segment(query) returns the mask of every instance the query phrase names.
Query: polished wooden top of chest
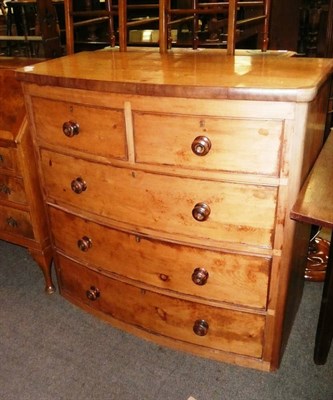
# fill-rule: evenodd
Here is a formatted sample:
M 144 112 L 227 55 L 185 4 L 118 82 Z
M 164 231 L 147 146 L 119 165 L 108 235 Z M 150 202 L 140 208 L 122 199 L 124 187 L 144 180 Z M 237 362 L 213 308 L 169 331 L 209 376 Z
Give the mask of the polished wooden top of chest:
M 17 73 L 18 78 L 26 81 L 43 85 L 52 85 L 89 90 L 108 91 L 124 93 L 178 97 L 290 101 L 311 101 L 315 96 L 319 87 L 333 70 L 333 60 L 275 56 L 270 53 L 255 54 L 243 52 L 235 56 L 228 56 L 221 50 L 206 50 L 176 49 L 161 55 L 157 49 L 148 49 L 136 48 L 124 53 L 112 49 L 94 52 L 85 52 L 44 62 L 37 65 L 20 69 Z

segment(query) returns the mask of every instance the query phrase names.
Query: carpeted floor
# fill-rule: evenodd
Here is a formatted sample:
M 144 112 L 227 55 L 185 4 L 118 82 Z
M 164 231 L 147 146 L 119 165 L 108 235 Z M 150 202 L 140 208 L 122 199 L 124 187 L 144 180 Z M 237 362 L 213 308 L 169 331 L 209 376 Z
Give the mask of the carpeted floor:
M 73 306 L 56 293 L 50 296 L 44 295 L 42 274 L 25 249 L 0 241 L 0 400 L 9 400 L 189 400 L 333 400 L 333 348 L 325 366 L 316 366 L 312 361 L 314 341 L 322 288 L 322 284 L 306 283 L 302 301 L 280 369 L 274 373 L 265 373 L 216 362 L 173 351 L 142 340 L 120 331 Z

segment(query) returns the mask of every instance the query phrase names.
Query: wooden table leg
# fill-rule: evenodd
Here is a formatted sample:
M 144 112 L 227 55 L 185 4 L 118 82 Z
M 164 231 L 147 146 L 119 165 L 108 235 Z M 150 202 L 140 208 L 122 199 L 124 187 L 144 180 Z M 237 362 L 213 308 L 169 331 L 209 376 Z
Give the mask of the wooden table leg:
M 333 233 L 332 231 L 331 241 L 325 279 L 324 284 L 321 306 L 317 329 L 316 336 L 314 356 L 314 362 L 318 365 L 322 365 L 326 363 L 326 362 L 333 336 L 333 241 Z

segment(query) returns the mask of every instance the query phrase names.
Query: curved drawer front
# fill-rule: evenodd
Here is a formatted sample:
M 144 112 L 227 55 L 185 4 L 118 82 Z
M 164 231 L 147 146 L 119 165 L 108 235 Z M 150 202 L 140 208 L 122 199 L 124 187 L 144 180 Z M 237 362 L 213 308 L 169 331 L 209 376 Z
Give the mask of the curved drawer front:
M 66 296 L 74 298 L 80 302 L 88 304 L 111 316 L 115 319 L 137 327 L 148 332 L 205 347 L 256 357 L 261 357 L 262 351 L 265 321 L 265 317 L 261 315 L 235 311 L 216 307 L 207 306 L 199 303 L 187 301 L 155 293 L 151 291 L 143 290 L 134 286 L 98 274 L 67 259 L 57 256 L 58 269 L 60 273 L 60 285 L 62 293 Z
M 266 305 L 270 260 L 266 258 L 233 254 L 204 250 L 199 248 L 183 246 L 154 240 L 108 228 L 51 207 L 49 211 L 53 236 L 56 248 L 70 256 L 101 269 L 158 287 L 211 300 L 227 302 L 264 309 Z
M 0 147 L 0 170 L 8 170 L 13 171 L 11 170 L 16 170 L 17 166 L 16 165 L 16 149 L 12 148 Z
M 190 240 L 194 237 L 199 239 L 243 243 L 271 247 L 274 226 L 277 188 L 182 178 L 96 164 L 43 150 L 41 155 L 44 177 L 44 185 L 48 196 L 59 202 L 70 204 L 81 209 L 138 227 L 184 237 Z M 83 190 L 79 195 L 70 188 L 74 185 L 77 191 Z
M 283 126 L 281 121 L 228 119 L 177 115 L 166 115 L 134 112 L 134 129 L 136 149 L 136 161 L 140 163 L 147 163 L 178 166 L 186 168 L 229 171 L 233 172 L 250 173 L 278 176 L 280 165 L 280 151 L 282 140 Z
M 3 233 L 17 235 L 32 239 L 34 238 L 34 235 L 29 213 L 21 210 L 17 210 L 9 207 L 1 206 L 0 204 L 0 232 L 5 232 Z
M 37 134 L 42 140 L 52 145 L 68 148 L 110 158 L 114 158 L 123 160 L 127 160 L 127 151 L 125 129 L 124 114 L 122 110 L 93 107 L 67 102 L 61 102 L 38 98 L 32 98 Z M 63 127 L 65 123 L 65 129 L 66 135 Z
M 26 204 L 26 197 L 24 188 L 24 184 L 22 179 L 0 174 L 0 200 L 4 200 L 9 201 L 20 204 Z

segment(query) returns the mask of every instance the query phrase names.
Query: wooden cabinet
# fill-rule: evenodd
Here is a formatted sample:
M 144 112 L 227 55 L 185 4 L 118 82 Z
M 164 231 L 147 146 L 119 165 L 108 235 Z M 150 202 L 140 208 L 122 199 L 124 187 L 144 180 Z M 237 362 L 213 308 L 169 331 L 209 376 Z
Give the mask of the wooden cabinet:
M 33 70 L 21 69 L 16 75 L 22 80 L 48 216 L 61 294 L 74 303 L 121 328 L 157 343 L 219 360 L 264 370 L 277 369 L 301 297 L 309 234 L 308 226 L 297 226 L 288 216 L 300 188 L 322 145 L 333 60 L 299 59 L 265 55 L 227 57 L 220 51 L 204 50 L 200 51 L 176 50 L 164 55 L 153 49 L 137 49 L 124 53 L 106 51 L 93 53 L 82 53 L 37 65 Z
M 25 59 L 2 58 L 0 68 L 0 93 L 1 103 L 0 126 L 0 238 L 27 248 L 42 270 L 45 278 L 45 289 L 49 294 L 54 291 L 50 270 L 51 266 L 52 254 L 41 190 L 40 190 L 36 165 L 34 155 L 32 140 L 30 136 L 26 115 L 23 95 L 20 84 L 15 77 L 15 69 L 24 65 L 36 64 L 37 60 Z

